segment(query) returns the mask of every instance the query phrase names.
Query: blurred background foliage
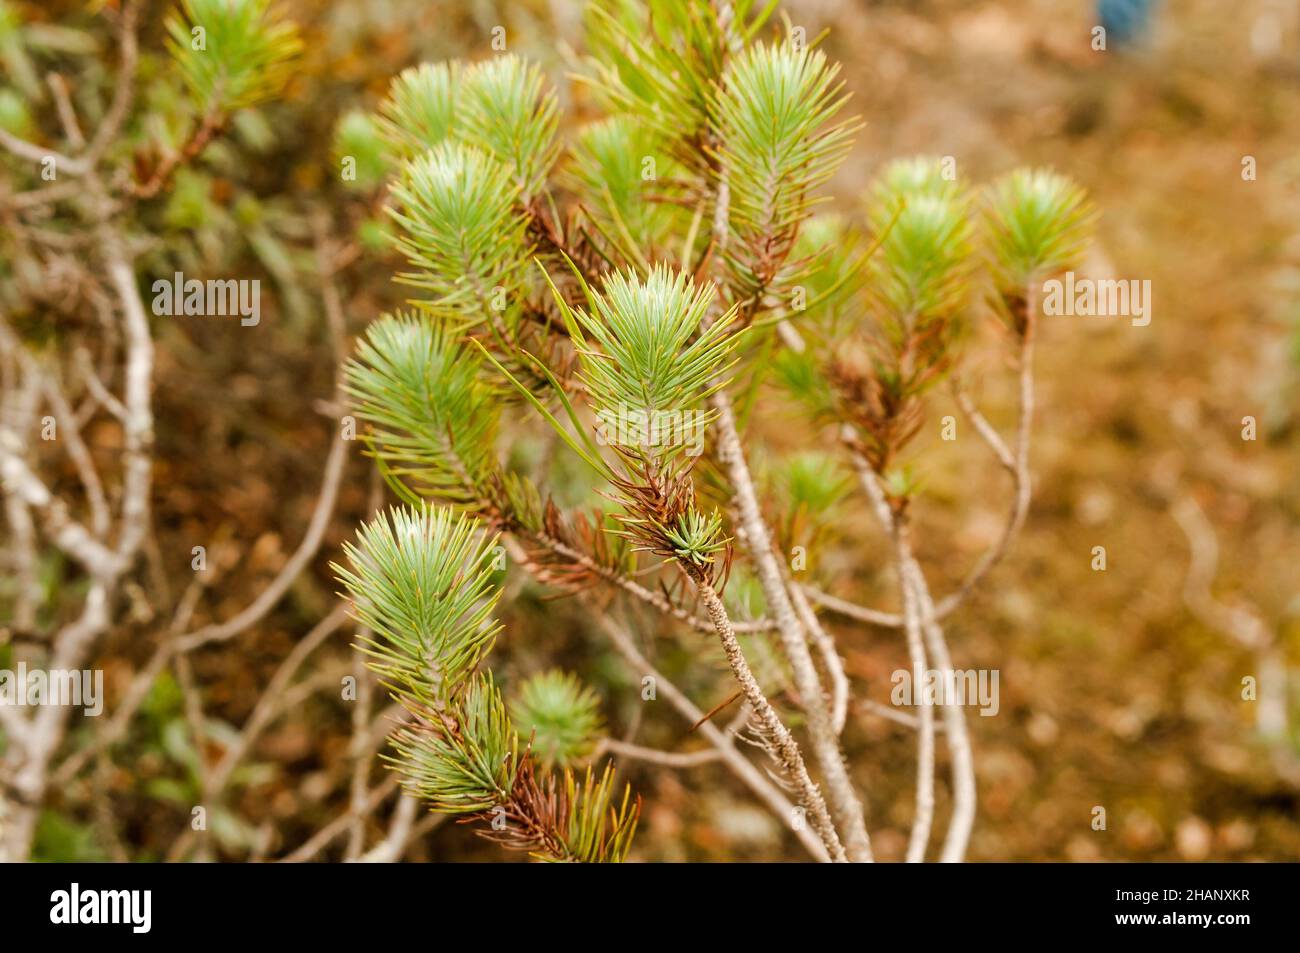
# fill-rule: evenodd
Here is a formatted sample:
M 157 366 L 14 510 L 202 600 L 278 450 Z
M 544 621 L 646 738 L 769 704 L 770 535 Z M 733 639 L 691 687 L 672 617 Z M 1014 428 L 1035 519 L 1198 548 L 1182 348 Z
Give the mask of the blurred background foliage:
M 1048 318 L 1040 331 L 1034 510 L 1010 557 L 949 632 L 959 666 L 1001 670 L 1000 714 L 971 720 L 981 796 L 971 860 L 1276 860 L 1300 857 L 1300 722 L 1294 714 L 1280 753 L 1255 737 L 1252 704 L 1239 698 L 1252 656 L 1193 617 L 1182 602 L 1189 547 L 1168 507 L 1179 488 L 1195 495 L 1220 536 L 1219 594 L 1252 602 L 1300 668 L 1300 431 L 1300 17 L 1293 3 L 1248 0 L 1229 9 L 1211 0 L 1162 5 L 1103 55 L 1090 49 L 1093 10 L 1046 0 L 793 0 L 782 6 L 842 67 L 853 111 L 867 123 L 830 188 L 829 214 L 800 238 L 815 249 L 865 222 L 861 196 L 889 160 L 915 153 L 956 157 L 963 179 L 985 182 L 1020 164 L 1050 164 L 1083 184 L 1104 212 L 1089 274 L 1153 281 L 1152 326 L 1089 318 Z M 400 69 L 430 60 L 491 57 L 493 28 L 504 26 L 507 49 L 537 62 L 558 94 L 560 115 L 586 117 L 592 95 L 565 78 L 581 36 L 581 3 L 286 0 L 279 8 L 300 25 L 304 48 L 282 96 L 252 106 L 154 199 L 140 203 L 134 233 L 150 242 L 140 281 L 173 274 L 263 278 L 263 321 L 255 330 L 219 321 L 157 320 L 155 548 L 149 559 L 150 584 L 175 594 L 188 585 L 190 547 L 208 545 L 215 574 L 195 621 L 229 618 L 285 562 L 310 514 L 332 424 L 313 405 L 332 393 L 335 367 L 325 322 L 315 306 L 313 232 L 323 217 L 338 238 L 350 336 L 409 295 L 387 278 L 405 264 L 384 239 L 383 163 L 372 113 Z M 41 822 L 35 856 L 45 860 L 164 859 L 197 800 L 196 751 L 175 681 L 162 675 L 125 740 L 59 794 Z M 557 757 L 580 756 L 589 739 L 547 733 L 547 705 L 580 689 L 552 670 L 576 671 L 596 690 L 588 729 L 673 750 L 691 742 L 678 721 L 641 698 L 639 680 L 605 645 L 579 607 L 511 574 L 499 609 L 505 629 L 494 664 L 516 719 Z M 810 576 L 861 601 L 892 605 L 864 502 L 793 422 L 789 392 L 817 404 L 796 356 L 785 354 L 756 386 L 746 419 L 763 440 L 762 487 L 783 547 L 807 546 Z M 330 689 L 307 697 L 264 735 L 208 823 L 222 858 L 285 854 L 346 809 L 350 709 Z M 193 666 L 207 706 L 204 756 L 219 756 L 296 640 L 335 605 L 327 564 L 368 511 L 374 488 L 367 461 L 353 459 L 322 554 L 269 618 L 231 643 L 196 654 Z M 634 860 L 802 858 L 798 844 L 716 764 L 678 771 L 627 763 L 620 770 L 646 799 Z M 29 136 L 52 107 L 43 74 L 64 71 L 86 117 L 104 110 L 110 37 L 91 2 L 0 0 L 0 126 Z M 941 441 L 938 421 L 957 407 L 937 389 L 917 440 L 919 554 L 952 584 L 997 532 L 1007 487 L 974 440 Z M 911 811 L 912 736 L 896 723 L 856 711 L 844 740 L 880 858 L 901 858 Z M 164 46 L 169 5 L 153 0 L 142 18 L 141 120 L 129 127 L 120 156 L 146 171 L 199 120 Z M 45 323 L 53 336 L 85 330 L 89 304 L 60 294 L 57 277 L 21 255 L 0 221 L 0 297 L 17 324 Z M 633 626 L 652 661 L 706 709 L 726 695 L 723 660 L 706 638 L 639 615 Z M 890 673 L 906 659 L 899 635 L 830 619 L 859 697 L 886 704 Z M 963 374 L 991 420 L 1009 422 L 1014 398 L 993 321 L 972 328 Z M 96 663 L 106 671 L 110 711 L 164 623 L 143 609 L 113 634 Z M 516 461 L 546 460 L 566 503 L 592 502 L 589 474 L 542 438 L 517 439 L 509 448 Z M 414 845 L 412 859 L 503 858 L 496 849 L 447 824 Z M 759 589 L 738 572 L 725 593 L 740 619 L 763 612 Z M 351 670 L 350 633 L 339 634 L 314 673 L 325 681 Z M 598 126 L 565 173 L 584 180 L 603 174 Z M 59 615 L 63 566 L 42 566 L 47 620 Z M 760 678 L 781 681 L 779 655 L 747 642 Z M 1244 415 L 1261 420 L 1259 441 L 1239 439 Z M 1108 807 L 1109 831 L 1090 830 L 1093 805 Z M 1089 568 L 1095 545 L 1107 547 L 1107 571 Z M 1242 157 L 1257 158 L 1258 179 L 1242 180 Z M 111 427 L 87 440 L 111 450 Z M 355 180 L 340 177 L 344 158 L 355 158 Z M 1300 711 L 1300 679 L 1292 678 L 1292 711 Z M 833 321 L 858 319 L 837 304 Z

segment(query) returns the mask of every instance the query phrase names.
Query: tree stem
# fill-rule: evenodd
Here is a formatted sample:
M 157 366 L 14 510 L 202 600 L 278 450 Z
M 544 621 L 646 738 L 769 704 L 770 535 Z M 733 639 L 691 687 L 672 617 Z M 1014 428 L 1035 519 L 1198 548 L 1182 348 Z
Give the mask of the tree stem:
M 795 612 L 780 569 L 773 554 L 770 534 L 765 524 L 737 430 L 731 402 L 725 390 L 718 390 L 710 400 L 718 415 L 716 422 L 719 456 L 729 475 L 746 539 L 769 610 L 776 622 L 795 683 L 806 712 L 813 753 L 825 779 L 828 802 L 839 829 L 844 832 L 844 846 L 850 861 L 872 861 L 872 852 L 860 802 L 850 781 L 833 723 L 811 655 L 806 634 Z
M 821 793 L 810 777 L 798 744 L 789 730 L 782 722 L 759 685 L 743 654 L 725 607 L 716 591 L 700 569 L 693 567 L 687 570 L 695 584 L 707 614 L 713 623 L 733 674 L 740 686 L 753 714 L 753 723 L 760 740 L 797 791 L 800 802 L 831 857 L 837 863 L 848 859 Z

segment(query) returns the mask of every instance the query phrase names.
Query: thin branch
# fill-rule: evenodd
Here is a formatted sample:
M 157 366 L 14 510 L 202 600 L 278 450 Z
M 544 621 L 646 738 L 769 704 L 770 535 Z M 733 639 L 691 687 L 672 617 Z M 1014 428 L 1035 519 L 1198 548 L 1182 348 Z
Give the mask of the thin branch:
M 72 460 L 82 483 L 91 512 L 91 526 L 96 537 L 103 539 L 109 530 L 111 516 L 99 477 L 90 453 L 81 436 L 75 414 L 53 377 L 47 374 L 43 382 L 47 397 L 57 418 L 65 422 L 63 431 L 69 456 Z
M 188 652 L 216 642 L 229 640 L 261 620 L 279 601 L 316 554 L 322 541 L 333 511 L 347 455 L 347 443 L 335 432 L 329 456 L 326 461 L 323 481 L 307 530 L 299 546 L 268 586 L 246 607 L 234 617 L 224 622 L 207 625 L 183 637 L 178 641 L 177 650 Z
M 729 735 L 709 721 L 704 721 L 697 730 L 720 754 L 722 763 L 780 818 L 788 826 L 794 815 L 793 806 L 767 776 L 743 755 L 732 742 Z M 657 696 L 661 694 L 689 725 L 698 722 L 704 714 L 674 683 L 651 665 L 640 652 L 630 634 L 605 614 L 599 612 L 592 614 L 615 648 L 636 674 L 653 679 Z M 807 826 L 798 826 L 794 832 L 802 844 L 816 860 L 826 863 L 830 858 L 819 837 Z
M 9 787 L 20 796 L 20 807 L 0 831 L 0 862 L 19 862 L 27 859 L 35 832 L 41 802 L 48 785 L 48 767 L 62 739 L 71 708 L 67 706 L 47 705 L 39 708 L 20 737 L 23 747 L 17 769 L 9 779 Z M 109 625 L 109 586 L 105 581 L 94 580 L 87 592 L 80 617 L 59 631 L 54 640 L 55 649 L 49 666 L 51 670 L 79 670 L 88 650 Z
M 873 625 L 889 628 L 901 628 L 904 624 L 903 615 L 870 608 L 830 594 L 810 585 L 800 585 L 801 589 L 812 601 L 825 608 L 847 617 Z
M 906 859 L 909 863 L 923 862 L 929 842 L 934 812 L 935 733 L 933 709 L 921 689 L 925 682 L 928 667 L 920 620 L 919 600 L 906 569 L 912 562 L 908 528 L 905 518 L 899 517 L 893 527 L 896 563 L 899 568 L 899 583 L 904 607 L 905 625 L 910 664 L 912 668 L 913 699 L 918 705 L 918 754 L 915 816 L 909 838 Z
M 11 620 L 13 628 L 20 633 L 34 633 L 37 623 L 37 609 L 43 598 L 43 590 L 40 584 L 35 524 L 27 504 L 19 494 L 1 482 L 5 490 L 5 511 L 11 534 L 9 569 L 15 582 L 14 601 Z M 0 405 L 0 420 L 7 418 L 18 422 L 34 420 L 38 397 L 38 381 L 29 373 L 23 373 L 20 381 L 5 382 L 6 399 Z M 6 707 L 2 717 L 9 721 L 9 715 L 21 726 L 24 720 L 16 710 Z M 0 323 L 0 345 L 6 345 L 5 354 L 9 350 L 3 336 L 7 329 Z M 13 377 L 19 378 L 15 366 Z
M 351 812 L 346 812 L 333 820 L 314 835 L 305 843 L 278 862 L 283 863 L 301 863 L 312 859 L 348 830 L 352 820 Z M 399 779 L 395 773 L 390 773 L 384 780 L 372 790 L 363 807 L 362 816 L 370 816 L 399 786 Z
M 604 738 L 593 756 L 593 760 L 607 753 L 669 768 L 689 768 L 720 761 L 723 756 L 719 750 L 711 748 L 692 752 L 671 752 L 630 743 L 611 738 Z
M 404 792 L 399 798 L 397 806 L 393 813 L 388 834 L 386 838 L 358 859 L 360 863 L 391 863 L 400 859 L 410 841 L 419 804 L 418 798 Z
M 624 573 L 598 562 L 587 554 L 544 533 L 526 533 L 527 539 L 576 564 L 600 579 L 619 588 L 662 613 L 688 625 L 696 631 L 713 633 L 714 627 L 710 621 L 699 617 L 671 601 L 662 594 L 642 585 Z M 736 632 L 745 634 L 770 631 L 776 628 L 776 623 L 768 618 L 750 621 L 736 622 L 733 626 Z
M 825 701 L 803 628 L 796 613 L 779 566 L 773 553 L 771 537 L 764 520 L 736 426 L 733 408 L 725 389 L 720 389 L 709 399 L 717 413 L 716 427 L 719 459 L 729 476 L 745 536 L 768 605 L 779 628 L 782 644 L 807 716 L 812 751 L 826 782 L 828 802 L 836 822 L 844 833 L 844 844 L 849 860 L 870 861 L 872 856 L 861 804 L 849 778 L 830 711 Z
M 1017 479 L 1018 473 L 1015 457 L 1002 438 L 958 384 L 954 381 L 952 393 L 960 409 L 974 427 L 977 433 L 991 449 L 1003 467 L 1012 475 L 1013 479 Z
M 905 545 L 896 548 L 900 584 L 911 590 L 926 649 L 945 686 L 943 712 L 946 742 L 950 751 L 954 806 L 940 859 L 944 862 L 962 861 L 974 821 L 976 795 L 974 763 L 962 707 L 958 704 L 953 690 L 954 672 L 945 637 L 937 621 L 936 609 L 923 573 L 904 536 Z M 892 531 L 897 526 L 902 527 L 902 515 L 896 516 L 870 463 L 860 453 L 852 452 L 851 459 L 860 482 L 882 524 Z M 922 810 L 920 784 L 918 779 L 918 816 Z M 922 721 L 928 714 L 924 705 L 921 711 Z M 915 669 L 915 649 L 911 650 Z M 905 616 L 907 594 L 905 590 Z
M 916 728 L 918 749 L 915 812 L 906 854 L 908 863 L 923 862 L 929 841 L 934 812 L 935 732 L 933 709 L 920 692 L 928 667 L 921 620 L 920 601 L 908 569 L 913 563 L 909 530 L 905 514 L 892 509 L 878 477 L 865 457 L 853 451 L 852 462 L 860 483 L 885 531 L 893 540 L 895 565 L 898 576 L 913 688 L 913 699 L 920 698 Z
M 84 161 L 93 166 L 116 138 L 130 110 L 134 98 L 135 78 L 138 56 L 137 24 L 141 0 L 124 0 L 120 17 L 119 60 L 116 85 L 111 103 L 84 157 Z
M 341 603 L 298 641 L 267 684 L 235 741 L 225 752 L 221 760 L 210 775 L 208 797 L 217 798 L 223 793 L 232 773 L 275 716 L 284 710 L 283 697 L 294 677 L 313 652 L 341 627 L 348 618 L 348 607 Z
M 940 857 L 941 863 L 963 862 L 976 815 L 976 782 L 973 755 L 967 731 L 964 708 L 956 698 L 955 673 L 944 634 L 935 617 L 935 607 L 921 568 L 913 558 L 905 569 L 911 574 L 913 587 L 920 604 L 922 627 L 926 640 L 926 645 L 945 686 L 943 712 L 946 742 L 951 754 L 951 770 L 954 806 Z
M 265 590 L 237 616 L 224 623 L 207 626 L 181 639 L 178 644 L 179 651 L 191 651 L 204 645 L 230 639 L 258 621 L 270 611 L 314 557 L 319 548 L 333 513 L 347 457 L 348 442 L 343 440 L 337 428 L 333 428 L 331 449 L 325 464 L 324 475 L 315 506 L 302 542 Z M 334 272 L 323 265 L 326 260 L 325 223 L 318 220 L 316 238 L 322 295 L 336 368 L 335 395 L 336 402 L 342 395 L 342 355 L 345 324 L 341 300 L 334 282 Z
M 702 572 L 696 570 L 690 573 L 706 609 L 713 622 L 734 677 L 738 682 L 753 713 L 751 724 L 762 745 L 798 792 L 800 801 L 832 859 L 840 863 L 848 859 L 820 791 L 810 777 L 798 744 L 789 730 L 782 722 L 756 680 L 742 652 L 722 601 Z
M 64 78 L 56 72 L 48 73 L 46 79 L 55 101 L 57 114 L 64 134 L 75 150 L 81 150 L 85 145 L 85 140 L 72 105 Z
M 855 707 L 863 711 L 897 723 L 913 730 L 920 730 L 920 718 L 901 711 L 894 707 L 870 700 L 855 701 Z M 941 733 L 945 730 L 942 724 L 934 725 L 936 733 Z
M 104 727 L 86 747 L 72 754 L 55 771 L 53 779 L 56 784 L 65 785 L 72 781 L 89 762 L 101 752 L 124 738 L 130 722 L 138 708 L 142 705 L 159 673 L 165 668 L 175 653 L 175 635 L 174 631 L 167 636 L 150 657 L 143 669 L 136 673 L 121 701 Z M 198 593 L 202 588 L 194 585 L 188 592 Z M 189 600 L 183 600 L 182 605 Z
M 109 391 L 95 370 L 88 351 L 83 348 L 78 348 L 73 358 L 80 368 L 83 380 L 95 401 L 121 422 L 125 424 L 128 414 L 126 408 L 116 396 Z
M 72 158 L 57 150 L 35 145 L 15 135 L 0 127 L 0 146 L 18 158 L 40 164 L 51 158 L 55 160 L 55 169 L 73 175 L 83 175 L 89 168 L 83 161 Z
M 149 520 L 148 514 L 152 469 L 153 423 L 151 401 L 154 349 L 147 318 L 139 292 L 134 271 L 124 252 L 122 237 L 106 227 L 101 234 L 101 243 L 110 279 L 122 306 L 126 355 L 124 403 L 127 414 L 125 425 L 125 456 L 118 549 L 119 556 L 125 563 L 133 559 L 147 533 Z
M 0 428 L 0 478 L 7 490 L 15 495 L 26 505 L 42 515 L 45 532 L 58 548 L 81 563 L 91 577 L 106 579 L 117 576 L 122 568 L 121 555 L 99 541 L 92 532 L 68 515 L 66 504 L 52 493 L 19 455 L 18 439 L 9 431 Z
M 336 666 L 329 666 L 298 683 L 288 690 L 274 698 L 267 717 L 267 721 L 273 720 L 285 712 L 297 709 L 315 694 L 327 688 L 332 688 L 338 684 L 340 668 Z M 166 859 L 170 862 L 179 861 L 185 857 L 199 832 L 191 828 L 184 831 L 173 845 Z M 204 800 L 216 800 L 220 794 L 208 780 L 204 786 L 205 793 Z M 176 657 L 178 670 L 188 665 L 188 655 L 181 654 Z M 228 778 L 222 783 L 228 783 Z
M 785 579 L 792 603 L 801 622 L 811 637 L 818 650 L 831 685 L 831 711 L 832 725 L 837 736 L 841 735 L 847 722 L 850 688 L 847 676 L 834 639 L 821 623 L 811 606 L 804 591 L 786 572 Z
M 180 149 L 165 156 L 145 182 L 137 184 L 132 188 L 132 193 L 135 198 L 145 200 L 155 197 L 169 182 L 180 166 L 197 158 L 221 131 L 226 120 L 226 116 L 214 107 L 204 114 L 199 124 L 192 131 Z
M 990 442 L 991 428 L 983 429 L 976 423 L 976 429 L 993 448 L 999 459 L 1012 475 L 1014 486 L 1014 496 L 1003 531 L 997 542 L 982 557 L 956 590 L 943 598 L 936 606 L 936 619 L 943 619 L 961 604 L 1005 555 L 1026 520 L 1031 500 L 1032 480 L 1029 465 L 1030 445 L 1034 406 L 1033 357 L 1038 305 L 1036 290 L 1031 286 L 1027 291 L 1025 326 L 1020 339 L 1019 366 L 1019 412 L 1014 460 L 1008 465 L 1009 452 L 999 438 Z M 976 413 L 971 422 L 984 419 Z
M 34 189 L 4 196 L 3 201 L 4 205 L 17 211 L 22 211 L 79 196 L 84 192 L 84 185 L 76 180 L 66 180 Z

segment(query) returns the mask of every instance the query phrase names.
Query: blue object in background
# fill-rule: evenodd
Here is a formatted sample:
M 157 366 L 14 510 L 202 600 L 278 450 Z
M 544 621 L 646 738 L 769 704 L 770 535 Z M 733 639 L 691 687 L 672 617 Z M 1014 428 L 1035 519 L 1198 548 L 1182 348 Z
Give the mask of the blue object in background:
M 1097 0 L 1096 8 L 1099 24 L 1105 28 L 1108 46 L 1112 43 L 1119 46 L 1131 44 L 1141 39 L 1147 34 L 1157 0 Z

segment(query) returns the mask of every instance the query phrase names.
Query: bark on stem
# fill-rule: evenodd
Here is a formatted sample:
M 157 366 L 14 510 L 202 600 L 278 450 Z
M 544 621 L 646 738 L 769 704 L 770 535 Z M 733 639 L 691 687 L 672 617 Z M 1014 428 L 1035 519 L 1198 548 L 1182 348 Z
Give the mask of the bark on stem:
M 773 554 L 770 534 L 764 521 L 737 431 L 733 409 L 725 390 L 719 390 L 709 399 L 718 415 L 716 423 L 719 456 L 730 478 L 743 529 L 770 612 L 777 623 L 785 653 L 791 667 L 794 683 L 805 707 L 813 753 L 825 779 L 828 804 L 837 825 L 844 835 L 844 845 L 849 861 L 872 861 L 872 853 L 861 804 L 851 784 L 831 717 L 813 661 L 805 632 L 795 612 L 779 566 Z
M 798 744 L 789 730 L 782 722 L 755 678 L 742 652 L 724 605 L 705 575 L 697 569 L 688 569 L 709 617 L 714 625 L 730 667 L 753 713 L 753 724 L 760 739 L 785 776 L 794 787 L 814 829 L 822 840 L 834 862 L 842 862 L 848 859 L 820 791 L 810 777 Z
M 605 632 L 614 648 L 634 670 L 654 679 L 657 689 L 690 724 L 699 724 L 698 731 L 719 752 L 723 764 L 779 817 L 787 821 L 792 817 L 792 806 L 767 776 L 742 754 L 723 731 L 710 721 L 704 719 L 704 712 L 670 680 L 655 669 L 638 649 L 631 636 L 611 619 L 606 609 L 593 603 L 589 595 L 579 592 L 578 599 L 591 610 L 591 615 Z M 826 862 L 832 859 L 818 836 L 805 827 L 794 832 L 815 860 Z M 518 539 L 507 535 L 505 544 L 512 561 L 525 568 L 541 582 L 547 582 L 535 569 Z
M 903 608 L 902 617 L 912 669 L 914 699 L 923 683 L 928 666 L 922 631 L 921 603 L 908 568 L 914 563 L 906 514 L 895 511 L 890 505 L 876 473 L 862 454 L 853 452 L 852 461 L 860 482 L 882 527 L 892 540 Z M 921 696 L 916 727 L 918 732 L 918 760 L 915 804 L 916 810 L 905 860 L 910 863 L 923 862 L 933 821 L 934 797 L 935 726 L 933 709 Z M 853 432 L 847 425 L 843 432 L 847 442 Z
M 655 669 L 640 652 L 628 633 L 604 614 L 598 612 L 595 617 L 618 652 L 635 671 L 654 679 L 658 691 L 691 724 L 700 723 L 698 731 L 719 753 L 722 763 L 778 816 L 788 824 L 791 819 L 793 806 L 761 770 L 741 753 L 727 735 L 711 721 L 701 721 L 705 713 L 672 682 Z M 819 837 L 806 827 L 795 831 L 797 837 L 815 859 L 824 862 L 831 859 Z
M 937 606 L 934 618 L 941 619 L 958 607 L 1005 555 L 1025 522 L 1031 500 L 1032 482 L 1029 467 L 1030 440 L 1034 410 L 1033 362 L 1037 313 L 1037 297 L 1032 286 L 1027 290 L 1026 319 L 1020 345 L 1019 364 L 1019 415 L 1012 473 L 1015 493 L 1004 529 L 996 544 L 988 550 L 955 591 L 944 597 Z M 992 429 L 986 430 L 976 423 L 976 428 L 1006 467 L 1005 447 L 999 450 L 998 443 L 988 439 Z
M 967 731 L 964 709 L 955 696 L 955 673 L 944 634 L 935 617 L 935 606 L 921 568 L 913 557 L 906 567 L 911 577 L 914 592 L 919 602 L 922 628 L 929 653 L 943 680 L 945 698 L 943 708 L 946 741 L 950 751 L 954 806 L 940 858 L 943 863 L 959 863 L 963 861 L 976 814 L 976 785 L 973 755 Z
M 906 567 L 913 563 L 906 516 L 899 516 L 892 526 L 909 657 L 912 668 L 913 699 L 918 708 L 916 811 L 909 839 L 906 857 L 907 863 L 919 863 L 924 861 L 933 822 L 934 807 L 935 737 L 933 708 L 920 690 L 925 683 L 927 660 L 920 619 L 919 600 Z
M 962 708 L 956 703 L 955 691 L 950 690 L 955 677 L 945 637 L 937 621 L 935 605 L 922 571 L 911 551 L 910 540 L 904 534 L 902 547 L 897 554 L 899 575 L 904 591 L 906 621 L 908 589 L 914 599 L 918 619 L 928 654 L 944 681 L 944 730 L 950 752 L 954 807 L 940 860 L 944 862 L 960 862 L 963 858 L 975 817 L 976 793 L 973 759 Z M 896 526 L 905 528 L 904 516 L 896 516 L 885 495 L 877 475 L 863 455 L 855 452 L 851 456 L 856 473 L 883 526 L 893 535 Z M 845 427 L 845 437 L 852 436 L 852 430 Z M 921 810 L 918 781 L 918 815 Z M 934 718 L 929 712 L 932 732 Z M 922 707 L 922 714 L 928 714 L 928 708 Z
M 831 715 L 834 732 L 838 736 L 842 734 L 847 720 L 849 697 L 849 683 L 833 637 L 822 625 L 803 590 L 788 573 L 783 572 L 783 577 L 793 604 L 799 618 L 818 650 L 831 685 Z

